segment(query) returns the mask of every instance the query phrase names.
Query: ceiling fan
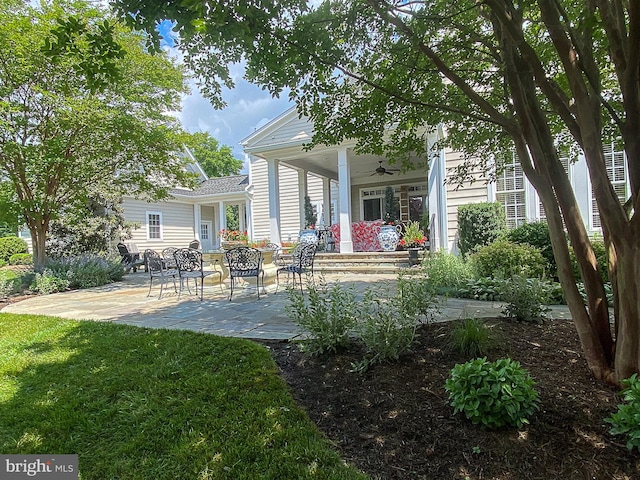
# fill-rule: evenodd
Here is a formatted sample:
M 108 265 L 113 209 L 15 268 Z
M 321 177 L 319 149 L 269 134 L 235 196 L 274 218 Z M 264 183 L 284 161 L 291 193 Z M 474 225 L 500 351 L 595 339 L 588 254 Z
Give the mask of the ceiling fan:
M 370 176 L 377 175 L 382 176 L 386 174 L 391 175 L 393 175 L 393 171 L 400 171 L 399 169 L 393 168 L 384 168 L 382 165 L 382 160 L 379 160 L 379 165 L 375 170 Z

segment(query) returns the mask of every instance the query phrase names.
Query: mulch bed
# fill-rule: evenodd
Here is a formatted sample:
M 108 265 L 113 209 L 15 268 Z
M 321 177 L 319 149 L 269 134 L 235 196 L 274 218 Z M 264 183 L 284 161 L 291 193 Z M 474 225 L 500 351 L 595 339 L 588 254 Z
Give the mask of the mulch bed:
M 488 322 L 499 341 L 489 360 L 510 356 L 532 373 L 541 401 L 540 409 L 525 428 L 487 431 L 473 425 L 461 415 L 454 415 L 443 386 L 452 367 L 469 359 L 445 349 L 447 335 L 453 323 L 424 325 L 412 353 L 402 358 L 399 362 L 375 366 L 363 375 L 351 371 L 351 364 L 361 358 L 361 353 L 355 349 L 332 356 L 311 357 L 287 342 L 264 342 L 269 348 L 295 398 L 321 430 L 338 446 L 344 459 L 377 479 L 633 479 L 640 478 L 640 453 L 627 451 L 624 438 L 611 436 L 608 432 L 610 426 L 602 420 L 614 412 L 619 401 L 616 390 L 593 379 L 587 367 L 572 323 L 564 320 L 549 321 L 541 325 L 514 323 L 496 319 Z

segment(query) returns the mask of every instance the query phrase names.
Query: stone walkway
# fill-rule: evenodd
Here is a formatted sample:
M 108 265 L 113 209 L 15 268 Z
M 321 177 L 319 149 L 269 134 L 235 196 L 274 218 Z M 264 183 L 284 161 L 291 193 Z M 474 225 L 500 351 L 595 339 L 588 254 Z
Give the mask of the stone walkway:
M 276 295 L 274 286 L 267 286 L 267 293 L 258 300 L 254 288 L 244 291 L 234 290 L 233 302 L 228 300 L 228 290 L 221 291 L 219 285 L 205 286 L 204 301 L 185 292 L 180 299 L 170 286 L 164 290 L 163 299 L 157 300 L 158 289 L 154 286 L 151 297 L 147 297 L 148 287 L 148 277 L 144 272 L 126 275 L 122 282 L 95 288 L 34 297 L 3 307 L 2 313 L 51 315 L 63 318 L 113 322 L 152 328 L 183 329 L 226 336 L 261 339 L 291 339 L 300 335 L 301 331 L 285 314 L 285 305 L 289 302 L 282 286 Z M 462 318 L 483 318 L 500 316 L 501 303 L 441 298 L 439 311 L 435 319 L 439 321 Z M 391 289 L 395 282 L 395 275 L 376 274 L 341 274 L 324 276 L 328 282 L 338 282 L 354 285 L 360 292 L 368 286 L 388 281 Z M 567 306 L 553 306 L 552 318 L 570 318 Z

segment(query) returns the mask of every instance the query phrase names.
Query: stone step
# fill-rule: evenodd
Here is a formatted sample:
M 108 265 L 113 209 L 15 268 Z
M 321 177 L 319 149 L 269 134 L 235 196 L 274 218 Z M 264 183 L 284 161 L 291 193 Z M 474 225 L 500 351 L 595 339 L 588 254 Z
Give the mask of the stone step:
M 353 273 L 368 274 L 366 273 L 375 274 L 383 274 L 396 275 L 400 270 L 408 268 L 408 264 L 403 266 L 391 265 L 361 266 L 363 265 L 355 266 L 336 265 L 332 266 L 326 265 L 320 265 L 314 264 L 314 272 L 318 273 L 335 274 L 348 274 Z
M 391 274 L 396 274 L 401 270 L 409 267 L 408 251 L 396 251 L 394 252 L 356 252 L 347 254 L 331 252 L 318 252 L 315 257 L 314 268 L 315 271 L 328 273 L 356 273 Z M 285 254 L 280 257 L 281 261 L 285 263 L 289 261 L 291 256 Z M 424 256 L 427 252 L 419 252 L 420 257 Z

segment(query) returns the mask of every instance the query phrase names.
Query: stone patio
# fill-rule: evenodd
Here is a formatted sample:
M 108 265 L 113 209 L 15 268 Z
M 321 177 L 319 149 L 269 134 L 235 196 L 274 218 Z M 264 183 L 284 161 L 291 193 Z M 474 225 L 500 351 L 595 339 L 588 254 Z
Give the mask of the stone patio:
M 232 337 L 281 340 L 294 339 L 302 332 L 286 315 L 285 306 L 288 302 L 285 290 L 281 287 L 276 295 L 274 285 L 267 285 L 267 293 L 258 300 L 254 288 L 234 291 L 233 301 L 228 301 L 228 287 L 222 293 L 218 285 L 205 286 L 203 302 L 194 292 L 179 297 L 173 290 L 171 283 L 165 288 L 162 299 L 158 300 L 159 287 L 154 286 L 151 297 L 147 297 L 149 277 L 143 272 L 127 274 L 122 282 L 90 289 L 72 291 L 30 298 L 4 307 L 2 313 L 48 315 L 71 319 L 105 321 L 152 328 L 181 329 Z M 439 321 L 462 318 L 483 318 L 500 316 L 501 303 L 441 298 L 440 310 L 435 319 Z M 369 286 L 383 281 L 395 285 L 396 276 L 385 274 L 326 274 L 327 282 L 340 282 L 353 285 L 360 291 Z M 553 306 L 552 311 L 553 318 L 570 318 L 567 306 Z

